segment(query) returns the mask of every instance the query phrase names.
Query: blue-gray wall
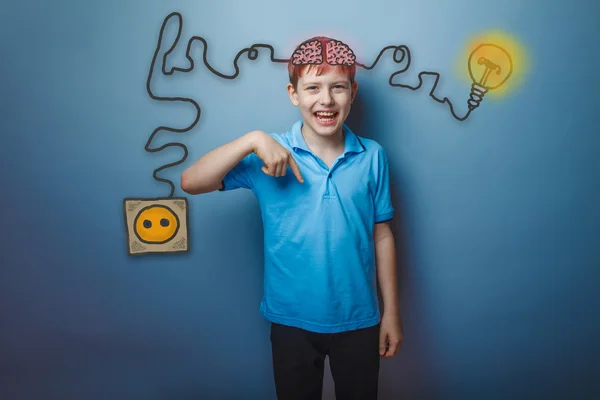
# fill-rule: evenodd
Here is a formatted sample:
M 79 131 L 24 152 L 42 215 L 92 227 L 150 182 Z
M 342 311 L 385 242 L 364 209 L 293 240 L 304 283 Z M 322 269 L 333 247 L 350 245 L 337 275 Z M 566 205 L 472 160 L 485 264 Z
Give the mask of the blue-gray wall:
M 181 46 L 168 62 L 185 68 L 184 46 L 193 34 L 206 38 L 210 63 L 223 73 L 234 74 L 233 59 L 240 49 L 259 42 L 274 45 L 276 57 L 287 58 L 296 43 L 316 34 L 332 35 L 351 45 L 362 63 L 371 63 L 384 46 L 405 44 L 411 49 L 412 66 L 400 81 L 416 84 L 419 70 L 437 71 L 442 76 L 436 95 L 449 98 L 463 114 L 470 87 L 454 73 L 457 57 L 472 36 L 496 28 L 518 37 L 528 55 L 531 69 L 519 88 L 505 97 L 487 98 L 465 123 L 452 119 L 448 107 L 427 97 L 432 80 L 419 92 L 389 87 L 388 78 L 394 67 L 388 54 L 373 71 L 359 70 L 359 99 L 349 124 L 357 133 L 380 141 L 389 154 L 397 214 L 394 226 L 398 241 L 405 337 L 400 356 L 382 362 L 381 399 L 440 399 L 591 398 L 600 391 L 593 379 L 599 375 L 598 268 L 600 264 L 600 176 L 598 6 L 592 1 L 457 0 L 252 2 L 230 1 L 106 1 L 21 1 L 2 6 L 0 76 L 2 251 L 0 255 L 0 397 L 4 399 L 274 399 L 268 326 L 258 312 L 262 286 L 262 226 L 256 200 L 248 190 L 190 197 L 191 250 L 188 254 L 128 257 L 122 210 L 123 197 L 166 197 L 169 187 L 152 179 L 152 170 L 182 156 L 177 148 L 149 154 L 143 147 L 156 126 L 187 127 L 195 117 L 193 107 L 151 100 L 145 89 L 146 78 L 162 22 L 173 10 L 183 13 Z M 192 73 L 158 76 L 152 87 L 158 95 L 193 97 L 203 110 L 198 126 L 186 134 L 159 133 L 153 147 L 176 140 L 190 147 L 187 162 L 161 174 L 176 182 L 176 196 L 184 195 L 178 186 L 180 173 L 202 154 L 251 130 L 282 131 L 300 117 L 285 94 L 286 68 L 270 62 L 266 50 L 254 62 L 242 57 L 238 80 L 224 80 L 210 74 L 201 62 L 203 46 L 197 41 L 192 53 L 197 65 Z M 332 384 L 328 375 L 324 392 L 332 399 Z

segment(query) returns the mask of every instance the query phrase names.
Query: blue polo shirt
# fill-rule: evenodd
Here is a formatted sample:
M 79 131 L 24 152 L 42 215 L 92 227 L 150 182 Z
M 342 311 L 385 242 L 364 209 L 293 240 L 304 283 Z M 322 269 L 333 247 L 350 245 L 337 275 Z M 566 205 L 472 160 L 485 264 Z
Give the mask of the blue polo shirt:
M 247 156 L 224 177 L 222 191 L 244 188 L 252 190 L 259 202 L 264 230 L 264 292 L 260 307 L 261 314 L 269 321 L 323 333 L 333 333 L 373 326 L 379 322 L 380 314 L 378 305 L 373 233 L 374 224 L 391 219 L 395 210 L 391 202 L 387 156 L 383 148 L 375 141 L 357 136 L 344 124 L 345 150 L 330 168 L 309 149 L 301 133 L 302 119 L 287 132 L 270 135 L 292 153 L 304 178 L 304 183 L 299 183 L 289 166 L 285 177 L 271 177 L 262 172 L 263 162 L 253 153 Z

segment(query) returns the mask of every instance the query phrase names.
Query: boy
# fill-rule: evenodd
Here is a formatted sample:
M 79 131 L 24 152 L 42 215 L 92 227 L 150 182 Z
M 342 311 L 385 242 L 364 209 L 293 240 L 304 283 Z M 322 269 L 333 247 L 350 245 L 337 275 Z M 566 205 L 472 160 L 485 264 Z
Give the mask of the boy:
M 348 115 L 358 87 L 355 77 L 356 67 L 352 51 L 343 42 L 323 37 L 314 37 L 298 46 L 288 64 L 290 82 L 286 87 L 292 104 L 299 108 L 302 118 L 283 134 L 268 134 L 262 131 L 253 131 L 204 155 L 181 175 L 181 188 L 190 194 L 246 188 L 252 190 L 259 202 L 264 226 L 265 260 L 264 292 L 260 307 L 261 313 L 271 324 L 272 357 L 276 390 L 279 400 L 295 399 L 310 400 L 321 398 L 325 356 L 329 358 L 337 399 L 377 399 L 380 357 L 390 357 L 397 354 L 402 337 L 399 309 L 397 302 L 395 243 L 388 221 L 393 217 L 389 186 L 389 174 L 386 153 L 375 141 L 356 136 L 344 123 Z M 380 317 L 377 296 L 377 277 L 384 301 L 384 312 Z

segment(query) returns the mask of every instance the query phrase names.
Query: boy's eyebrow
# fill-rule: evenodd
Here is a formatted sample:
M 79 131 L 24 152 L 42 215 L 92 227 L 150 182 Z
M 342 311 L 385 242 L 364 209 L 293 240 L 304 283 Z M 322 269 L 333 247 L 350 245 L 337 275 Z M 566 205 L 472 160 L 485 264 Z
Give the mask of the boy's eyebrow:
M 317 81 L 310 81 L 306 82 L 303 82 L 302 85 L 303 86 L 317 85 L 321 85 L 321 83 Z M 348 84 L 348 81 L 344 80 L 340 80 L 332 83 L 332 85 L 341 84 Z

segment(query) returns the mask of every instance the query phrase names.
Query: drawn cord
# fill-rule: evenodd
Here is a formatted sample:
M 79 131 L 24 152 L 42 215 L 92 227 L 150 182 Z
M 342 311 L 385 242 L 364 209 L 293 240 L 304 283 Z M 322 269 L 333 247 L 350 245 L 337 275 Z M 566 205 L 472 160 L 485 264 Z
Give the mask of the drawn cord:
M 257 60 L 259 49 L 269 49 L 271 62 L 288 64 L 289 59 L 274 58 L 274 48 L 267 44 L 255 44 L 238 52 L 233 62 L 235 73 L 230 75 L 219 72 L 211 66 L 207 59 L 208 47 L 207 41 L 199 36 L 192 36 L 187 44 L 186 57 L 190 64 L 188 68 L 173 67 L 170 71 L 166 71 L 167 58 L 175 49 L 182 33 L 182 15 L 175 11 L 166 17 L 161 27 L 155 52 L 150 67 L 146 83 L 147 92 L 152 99 L 160 101 L 180 101 L 192 104 L 196 110 L 196 117 L 190 125 L 180 129 L 164 126 L 157 127 L 150 136 L 145 146 L 147 152 L 159 152 L 169 147 L 178 147 L 183 149 L 184 155 L 177 161 L 161 166 L 153 171 L 153 177 L 156 181 L 167 183 L 171 189 L 169 197 L 173 197 L 175 189 L 173 182 L 167 179 L 159 177 L 158 173 L 166 169 L 183 163 L 187 159 L 188 149 L 183 143 L 171 142 L 156 148 L 149 147 L 157 133 L 163 130 L 176 133 L 184 133 L 193 129 L 200 119 L 201 109 L 197 102 L 190 98 L 182 97 L 168 97 L 155 95 L 151 88 L 151 83 L 155 66 L 162 44 L 164 32 L 171 18 L 178 18 L 178 28 L 177 35 L 173 43 L 163 56 L 161 69 L 162 75 L 172 76 L 176 71 L 185 73 L 194 70 L 194 61 L 190 54 L 193 43 L 197 41 L 203 42 L 203 63 L 210 72 L 223 79 L 235 79 L 239 74 L 238 60 L 244 53 L 248 53 L 248 59 Z M 383 47 L 373 64 L 369 66 L 356 62 L 356 65 L 366 70 L 373 69 L 386 51 L 393 50 L 392 60 L 399 65 L 407 59 L 406 66 L 390 75 L 389 82 L 390 86 L 406 88 L 415 91 L 423 86 L 423 75 L 431 75 L 436 77 L 435 81 L 429 94 L 436 102 L 448 104 L 453 117 L 460 121 L 466 120 L 473 109 L 469 108 L 468 112 L 462 117 L 457 116 L 450 101 L 446 96 L 442 99 L 436 97 L 434 93 L 440 78 L 440 73 L 426 71 L 420 72 L 418 76 L 419 82 L 418 86 L 412 86 L 393 82 L 394 77 L 408 70 L 410 66 L 410 51 L 405 45 Z

